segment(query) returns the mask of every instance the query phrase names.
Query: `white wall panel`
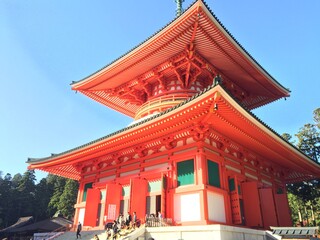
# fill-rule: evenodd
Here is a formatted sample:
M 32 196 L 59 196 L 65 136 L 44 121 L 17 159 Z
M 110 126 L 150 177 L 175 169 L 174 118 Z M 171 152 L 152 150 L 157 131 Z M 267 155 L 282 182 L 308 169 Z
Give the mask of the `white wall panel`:
M 225 207 L 224 200 L 224 196 L 220 194 L 211 192 L 207 192 L 208 210 L 209 220 L 214 221 L 223 222 L 221 223 L 226 223 Z

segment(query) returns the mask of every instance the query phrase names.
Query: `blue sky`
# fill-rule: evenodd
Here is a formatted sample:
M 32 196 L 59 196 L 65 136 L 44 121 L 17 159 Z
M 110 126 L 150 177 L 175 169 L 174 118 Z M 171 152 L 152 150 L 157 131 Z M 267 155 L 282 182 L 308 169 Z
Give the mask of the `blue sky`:
M 164 26 L 175 17 L 175 0 L 150 1 L 142 0 L 137 1 L 73 0 L 58 0 L 52 1 L 34 0 L 30 1 L 20 0 L 0 0 L 0 81 L 1 85 L 0 104 L 0 172 L 13 174 L 22 173 L 27 169 L 26 161 L 28 157 L 43 157 L 70 149 L 101 137 L 127 126 L 133 120 L 71 90 L 70 83 L 84 78 L 109 63 L 141 42 Z M 248 52 L 280 83 L 291 90 L 291 97 L 286 100 L 282 99 L 254 111 L 258 117 L 277 132 L 295 134 L 306 123 L 312 123 L 312 111 L 320 106 L 320 81 L 318 72 L 320 68 L 320 16 L 320 1 L 276 0 L 263 1 L 249 0 L 240 1 L 228 0 L 207 0 L 206 2 L 223 24 Z M 188 7 L 193 1 L 185 0 L 183 7 Z M 47 175 L 37 171 L 38 180 Z

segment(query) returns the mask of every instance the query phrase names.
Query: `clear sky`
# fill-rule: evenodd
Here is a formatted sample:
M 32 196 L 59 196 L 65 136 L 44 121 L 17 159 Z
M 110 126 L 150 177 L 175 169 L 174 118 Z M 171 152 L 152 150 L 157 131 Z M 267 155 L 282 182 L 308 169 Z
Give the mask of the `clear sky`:
M 137 45 L 171 21 L 175 16 L 175 0 L 150 1 L 144 0 L 133 1 L 79 0 L 56 0 L 52 1 L 34 0 L 30 1 L 20 0 L 0 0 L 0 81 L 1 85 L 0 102 L 0 172 L 13 174 L 22 173 L 27 169 L 27 157 L 44 157 L 70 149 L 104 136 L 128 125 L 131 119 L 71 90 L 70 83 L 82 79 L 111 62 Z M 280 134 L 286 132 L 293 135 L 306 123 L 312 123 L 312 111 L 320 106 L 320 80 L 318 76 L 320 68 L 320 0 L 270 0 L 266 1 L 248 0 L 239 1 L 229 0 L 206 0 L 207 4 L 228 30 L 253 57 L 280 83 L 291 90 L 291 97 L 286 100 L 282 99 L 254 111 L 260 119 Z M 193 1 L 186 0 L 182 7 L 187 8 Z M 47 175 L 37 171 L 38 180 Z

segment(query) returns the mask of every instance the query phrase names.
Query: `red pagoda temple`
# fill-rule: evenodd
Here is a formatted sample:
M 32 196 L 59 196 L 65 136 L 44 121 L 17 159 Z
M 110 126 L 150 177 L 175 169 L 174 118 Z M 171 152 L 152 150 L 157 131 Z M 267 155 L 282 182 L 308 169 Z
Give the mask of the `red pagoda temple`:
M 235 225 L 266 229 L 270 226 L 292 226 L 286 192 L 286 184 L 318 178 L 320 174 L 320 166 L 284 139 L 254 115 L 251 110 L 289 96 L 289 91 L 274 79 L 237 41 L 227 30 L 203 1 L 198 0 L 166 26 L 132 50 L 91 75 L 80 81 L 72 83 L 72 89 L 81 93 L 104 105 L 133 118 L 134 123 L 116 132 L 70 150 L 44 158 L 32 158 L 28 159 L 29 169 L 37 169 L 68 178 L 79 180 L 80 186 L 77 200 L 74 222 L 82 222 L 84 226 L 103 228 L 105 223 L 112 221 L 121 213 L 136 212 L 139 219 L 143 219 L 148 214 L 160 212 L 167 218 L 171 218 L 176 225 L 197 225 L 218 224 Z

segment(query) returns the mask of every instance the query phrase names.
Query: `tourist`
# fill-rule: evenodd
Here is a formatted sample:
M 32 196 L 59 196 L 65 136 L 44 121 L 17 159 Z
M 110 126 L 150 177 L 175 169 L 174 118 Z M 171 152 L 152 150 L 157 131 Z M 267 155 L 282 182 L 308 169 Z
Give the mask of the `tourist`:
M 118 217 L 117 221 L 120 225 L 122 227 L 124 219 L 123 220 L 123 215 L 121 212 Z
M 137 220 L 136 212 L 133 212 L 133 225 L 132 223 L 133 229 L 135 229 Z
M 109 239 L 109 238 L 112 234 L 112 229 L 111 228 L 107 228 L 106 231 L 107 239 Z
M 112 227 L 113 231 L 113 238 L 115 238 L 115 237 L 119 231 L 120 230 L 118 226 L 118 224 L 116 220 L 115 219 Z
M 77 240 L 80 236 L 81 239 L 81 234 L 80 233 L 82 229 L 82 226 L 80 222 L 79 222 L 77 226 L 76 236 Z
M 132 218 L 130 212 L 128 212 L 126 218 L 126 225 L 128 228 L 130 224 L 132 220 Z
M 163 218 L 161 213 L 159 210 L 158 215 L 158 217 L 160 226 L 162 226 L 162 218 Z
M 98 238 L 97 234 L 94 235 L 94 240 L 99 240 L 99 236 Z

